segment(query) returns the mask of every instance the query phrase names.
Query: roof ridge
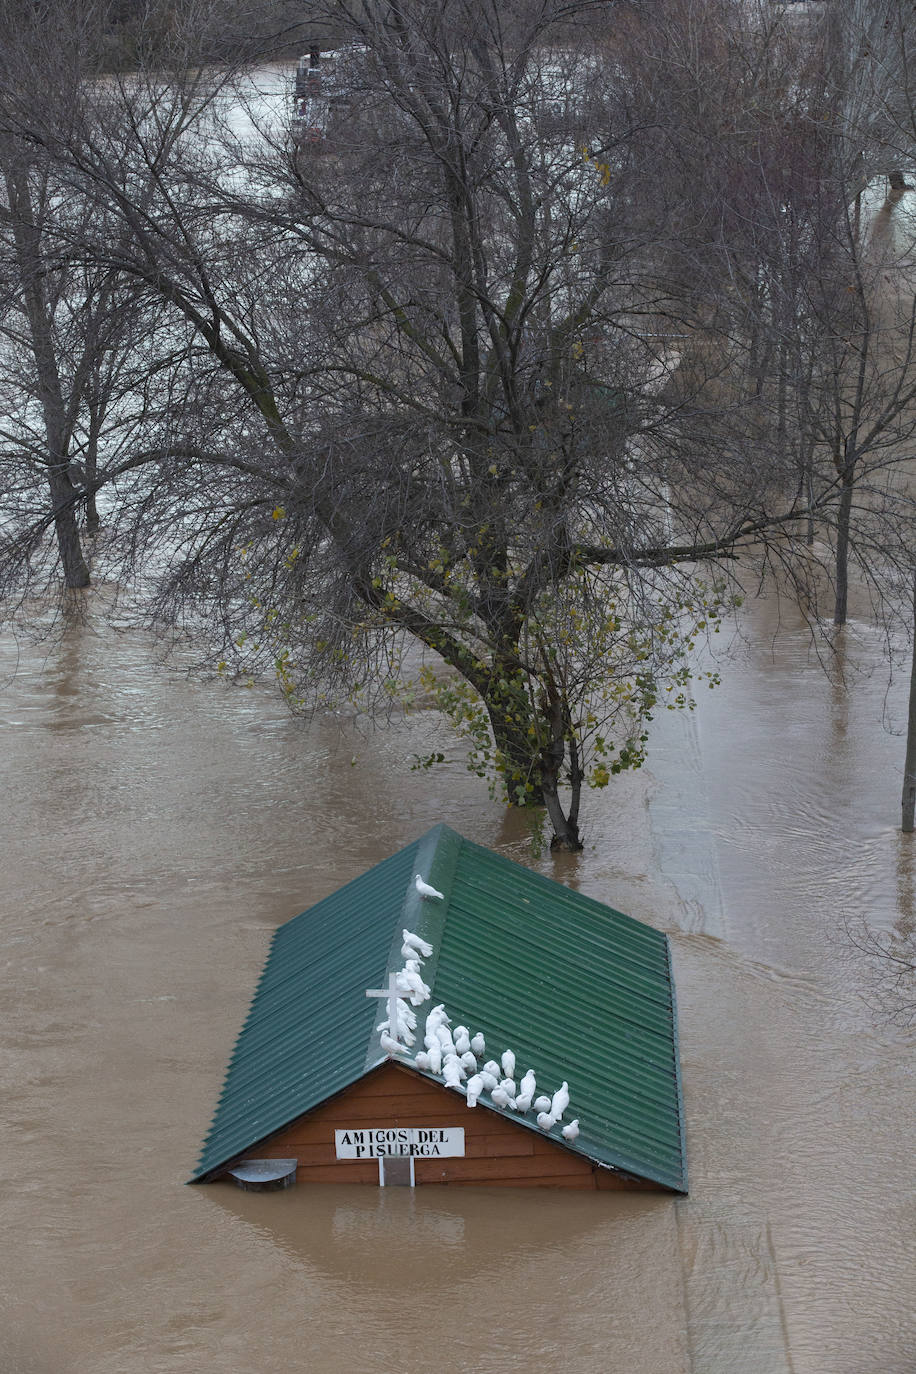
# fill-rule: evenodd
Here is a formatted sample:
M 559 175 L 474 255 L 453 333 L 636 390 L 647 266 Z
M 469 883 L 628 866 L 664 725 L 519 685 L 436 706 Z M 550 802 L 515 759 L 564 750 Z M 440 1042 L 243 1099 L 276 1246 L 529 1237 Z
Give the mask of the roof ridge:
M 382 986 L 386 985 L 390 974 L 402 970 L 405 960 L 401 953 L 405 929 L 429 943 L 434 951 L 424 961 L 424 980 L 430 988 L 434 987 L 441 940 L 449 910 L 449 897 L 463 838 L 442 823 L 430 829 L 418 842 L 414 867 L 407 884 L 403 904 L 394 928 Z M 381 1047 L 374 1017 L 363 1067 L 365 1072 L 391 1057 Z M 443 901 L 423 897 L 415 886 L 417 877 L 443 892 Z M 395 1062 L 406 1062 L 398 1057 Z

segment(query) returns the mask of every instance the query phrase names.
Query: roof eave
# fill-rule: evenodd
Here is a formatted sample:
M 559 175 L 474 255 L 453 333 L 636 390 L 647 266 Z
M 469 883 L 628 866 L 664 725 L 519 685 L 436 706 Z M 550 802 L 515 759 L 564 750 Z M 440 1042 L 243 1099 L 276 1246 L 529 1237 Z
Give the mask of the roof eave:
M 389 1057 L 382 1054 L 377 1061 L 360 1070 L 333 1092 L 313 1103 L 304 1109 L 297 1110 L 287 1119 L 264 1134 L 256 1137 L 218 1162 L 198 1169 L 186 1180 L 187 1184 L 212 1182 L 223 1175 L 231 1166 L 254 1149 L 265 1144 L 280 1134 L 296 1121 L 310 1114 L 346 1092 L 356 1084 L 376 1071 L 389 1061 Z
M 188 1185 L 216 1181 L 243 1157 L 280 1134 L 296 1121 L 316 1111 L 389 1063 L 394 1063 L 448 1092 L 441 1079 L 419 1068 L 409 1060 L 380 1053 L 376 1059 L 333 1093 L 296 1113 L 264 1135 L 254 1139 L 220 1161 L 194 1173 L 185 1181 Z M 519 1128 L 536 1133 L 558 1147 L 587 1160 L 595 1166 L 620 1175 L 653 1183 L 674 1193 L 687 1194 L 686 1182 L 681 1187 L 659 1173 L 631 1161 L 613 1157 L 610 1152 L 600 1153 L 585 1140 L 581 1146 L 544 1132 L 534 1123 L 481 1097 L 477 1105 Z
M 477 1105 L 522 1129 L 530 1131 L 558 1147 L 587 1160 L 595 1166 L 626 1177 L 653 1183 L 676 1194 L 687 1195 L 686 1183 L 673 1182 L 670 1176 L 608 1151 L 601 1153 L 585 1139 L 582 1144 L 570 1142 L 543 1131 L 535 1122 L 491 1102 L 482 1094 L 478 1099 Z M 409 1061 L 395 1060 L 399 1064 L 441 1088 L 445 1086 L 441 1079 L 419 1068 Z

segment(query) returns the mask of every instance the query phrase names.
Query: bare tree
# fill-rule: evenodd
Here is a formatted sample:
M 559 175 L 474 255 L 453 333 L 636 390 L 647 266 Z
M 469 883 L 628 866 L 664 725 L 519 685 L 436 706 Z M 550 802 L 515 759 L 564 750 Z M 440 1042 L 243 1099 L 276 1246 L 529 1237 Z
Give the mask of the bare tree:
M 904 833 L 912 833 L 914 829 L 914 814 L 916 814 L 916 575 L 914 573 L 912 587 L 913 635 L 913 651 L 911 655 L 910 682 L 908 699 L 907 728 L 903 785 L 901 802 L 902 814 L 901 828 Z
M 407 635 L 436 652 L 464 687 L 446 678 L 438 700 L 481 745 L 513 800 L 545 802 L 561 842 L 577 848 L 580 788 L 640 762 L 646 721 L 665 684 L 683 695 L 686 643 L 695 622 L 719 612 L 719 591 L 693 583 L 686 565 L 728 547 L 744 533 L 743 511 L 727 516 L 727 535 L 670 537 L 659 444 L 676 438 L 677 423 L 661 393 L 669 358 L 641 323 L 655 319 L 659 295 L 640 233 L 618 243 L 622 207 L 637 175 L 627 148 L 625 117 L 598 81 L 592 56 L 551 39 L 573 11 L 566 4 L 481 9 L 460 4 L 436 16 L 420 6 L 327 15 L 361 41 L 362 55 L 351 60 L 347 127 L 337 137 L 332 158 L 240 136 L 226 113 L 225 91 L 176 80 L 168 110 L 154 81 L 125 83 L 103 137 L 97 111 L 78 136 L 66 136 L 74 193 L 101 188 L 128 230 L 104 262 L 159 295 L 197 334 L 225 381 L 211 377 L 210 396 L 222 396 L 218 428 L 205 447 L 191 422 L 182 452 L 196 498 L 175 522 L 176 492 L 187 488 L 173 469 L 158 491 L 171 537 L 187 540 L 158 605 L 225 632 L 223 652 L 257 645 L 281 663 L 292 695 L 335 678 L 377 682 L 381 663 L 388 673 Z M 624 121 L 616 155 L 607 140 L 589 148 L 584 120 Z M 137 199 L 138 168 L 155 167 L 145 199 Z M 134 129 L 135 145 L 117 143 L 118 128 Z
M 88 586 L 90 574 L 77 519 L 85 510 L 85 533 L 96 535 L 99 521 L 95 494 L 101 459 L 110 464 L 135 439 L 139 426 L 150 426 L 151 364 L 145 343 L 155 331 L 155 313 L 133 284 L 87 262 L 73 244 L 85 240 L 89 227 L 85 218 L 75 221 L 61 200 L 47 166 L 25 161 L 9 147 L 1 172 L 6 204 L 0 204 L 0 233 L 6 251 L 3 322 L 0 326 L 0 383 L 8 400 L 2 432 L 3 459 L 7 474 L 3 501 L 8 518 L 27 531 L 36 517 L 36 476 L 44 478 L 66 588 Z
M 902 192 L 893 192 L 877 214 L 862 198 L 870 168 L 895 162 L 886 117 L 876 118 L 888 86 L 886 67 L 874 71 L 869 55 L 885 30 L 888 6 L 860 4 L 801 17 L 767 6 L 751 25 L 736 7 L 714 1 L 705 5 L 661 6 L 633 22 L 624 50 L 637 108 L 654 129 L 652 162 L 667 185 L 680 169 L 684 186 L 677 209 L 684 231 L 670 237 L 666 255 L 691 333 L 682 368 L 705 369 L 708 379 L 701 393 L 712 418 L 706 446 L 758 472 L 763 503 L 795 490 L 806 539 L 768 546 L 771 563 L 816 614 L 827 582 L 833 587 L 833 623 L 847 619 L 851 562 L 855 564 L 881 615 L 900 610 L 885 594 L 908 564 L 913 510 L 905 480 L 916 413 L 910 256 L 894 235 Z M 648 52 L 653 80 L 641 83 L 638 68 Z M 813 549 L 816 533 L 831 549 Z
M 67 589 L 87 587 L 91 576 L 84 538 L 99 531 L 98 493 L 104 491 L 112 533 L 105 554 L 132 567 L 139 542 L 126 526 L 142 516 L 142 491 L 123 488 L 124 475 L 142 468 L 169 469 L 174 459 L 176 428 L 183 442 L 182 417 L 189 393 L 187 329 L 176 328 L 159 293 L 135 277 L 122 274 L 106 260 L 127 233 L 121 219 L 90 184 L 75 188 L 59 149 L 72 137 L 107 137 L 112 117 L 124 112 L 112 90 L 132 77 L 100 77 L 106 58 L 107 6 L 88 0 L 81 4 L 51 4 L 45 11 L 16 14 L 0 66 L 3 116 L 0 137 L 0 330 L 0 385 L 6 404 L 0 439 L 4 541 L 0 570 L 8 605 L 52 572 L 40 551 L 46 529 L 53 528 L 63 582 Z M 155 172 L 134 163 L 131 192 L 139 205 L 148 199 Z M 154 21 L 148 51 L 162 52 L 163 7 L 150 6 Z
M 674 4 L 631 15 L 612 41 L 585 0 L 358 4 L 330 2 L 308 11 L 352 40 L 322 144 L 298 147 L 242 71 L 204 69 L 176 29 L 167 65 L 81 89 L 65 120 L 7 103 L 7 120 L 52 159 L 65 194 L 118 228 L 83 245 L 95 268 L 159 301 L 182 353 L 187 391 L 162 440 L 130 459 L 131 487 L 117 529 L 128 567 L 167 563 L 152 606 L 201 638 L 222 670 L 272 665 L 291 701 L 316 702 L 332 691 L 389 695 L 411 643 L 431 651 L 426 686 L 515 801 L 544 802 L 559 843 L 578 848 L 581 789 L 642 761 L 647 723 L 660 704 L 689 703 L 689 645 L 722 614 L 733 560 L 754 557 L 796 568 L 811 523 L 842 522 L 842 478 L 819 463 L 815 312 L 804 297 L 808 259 L 844 219 L 811 172 L 825 157 L 808 95 L 784 105 L 806 71 L 797 38 L 767 27 L 741 30 L 735 6 Z M 704 16 L 703 43 L 684 43 L 675 71 L 651 56 L 667 25 L 695 25 Z M 705 121 L 715 81 L 725 82 L 728 129 Z M 835 335 L 847 337 L 848 316 L 825 288 L 823 313 Z M 787 170 L 780 159 L 804 131 L 803 152 Z M 100 470 L 96 485 L 121 480 L 125 463 Z
M 102 449 L 109 464 L 136 435 L 138 423 L 148 419 L 149 355 L 142 341 L 155 331 L 155 298 L 93 260 L 89 246 L 117 232 L 118 224 L 90 199 L 70 196 L 30 114 L 40 106 L 44 120 L 65 124 L 70 101 L 97 69 L 105 7 L 88 4 L 17 13 L 0 63 L 7 115 L 0 142 L 0 383 L 6 403 L 0 440 L 6 588 L 36 570 L 35 554 L 46 523 L 53 527 L 64 585 L 69 589 L 87 587 L 91 576 L 83 537 L 99 531 L 95 494 Z

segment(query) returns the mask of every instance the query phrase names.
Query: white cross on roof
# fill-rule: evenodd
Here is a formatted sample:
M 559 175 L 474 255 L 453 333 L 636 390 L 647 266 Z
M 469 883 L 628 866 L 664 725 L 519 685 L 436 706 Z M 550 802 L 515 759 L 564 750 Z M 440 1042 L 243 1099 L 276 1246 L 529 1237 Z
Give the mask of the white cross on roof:
M 397 973 L 392 971 L 389 975 L 388 989 L 366 990 L 366 996 L 376 998 L 386 998 L 388 1005 L 388 1033 L 392 1039 L 399 1042 L 399 1022 L 397 1008 L 399 996 L 397 988 Z

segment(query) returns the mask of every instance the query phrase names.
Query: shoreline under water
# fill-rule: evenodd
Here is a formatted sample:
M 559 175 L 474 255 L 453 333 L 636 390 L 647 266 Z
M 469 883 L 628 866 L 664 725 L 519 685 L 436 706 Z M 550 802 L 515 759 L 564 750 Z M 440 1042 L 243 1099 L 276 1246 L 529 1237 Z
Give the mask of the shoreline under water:
M 185 1187 L 274 927 L 441 820 L 522 862 L 528 854 L 524 818 L 503 813 L 452 750 L 441 770 L 409 771 L 436 726 L 428 714 L 368 735 L 331 719 L 295 722 L 269 692 L 189 682 L 158 666 L 145 637 L 74 626 L 50 647 L 0 641 L 3 837 L 0 1213 L 7 1246 L 1 1370 L 13 1374 L 244 1374 L 281 1367 L 479 1374 L 572 1368 L 579 1374 L 910 1374 L 916 1369 L 913 1032 L 880 1022 L 869 1004 L 875 972 L 845 935 L 851 917 L 888 929 L 913 917 L 915 839 L 897 831 L 903 745 L 882 723 L 903 718 L 905 683 L 888 690 L 878 647 L 863 632 L 845 694 L 826 680 L 802 627 L 773 634 L 771 607 L 747 607 L 744 644 L 693 713 L 660 713 L 645 769 L 587 798 L 584 854 L 540 857 L 537 868 L 671 933 L 676 972 L 691 1186 L 690 1197 L 483 1190 L 314 1188 L 258 1196 L 225 1186 Z

